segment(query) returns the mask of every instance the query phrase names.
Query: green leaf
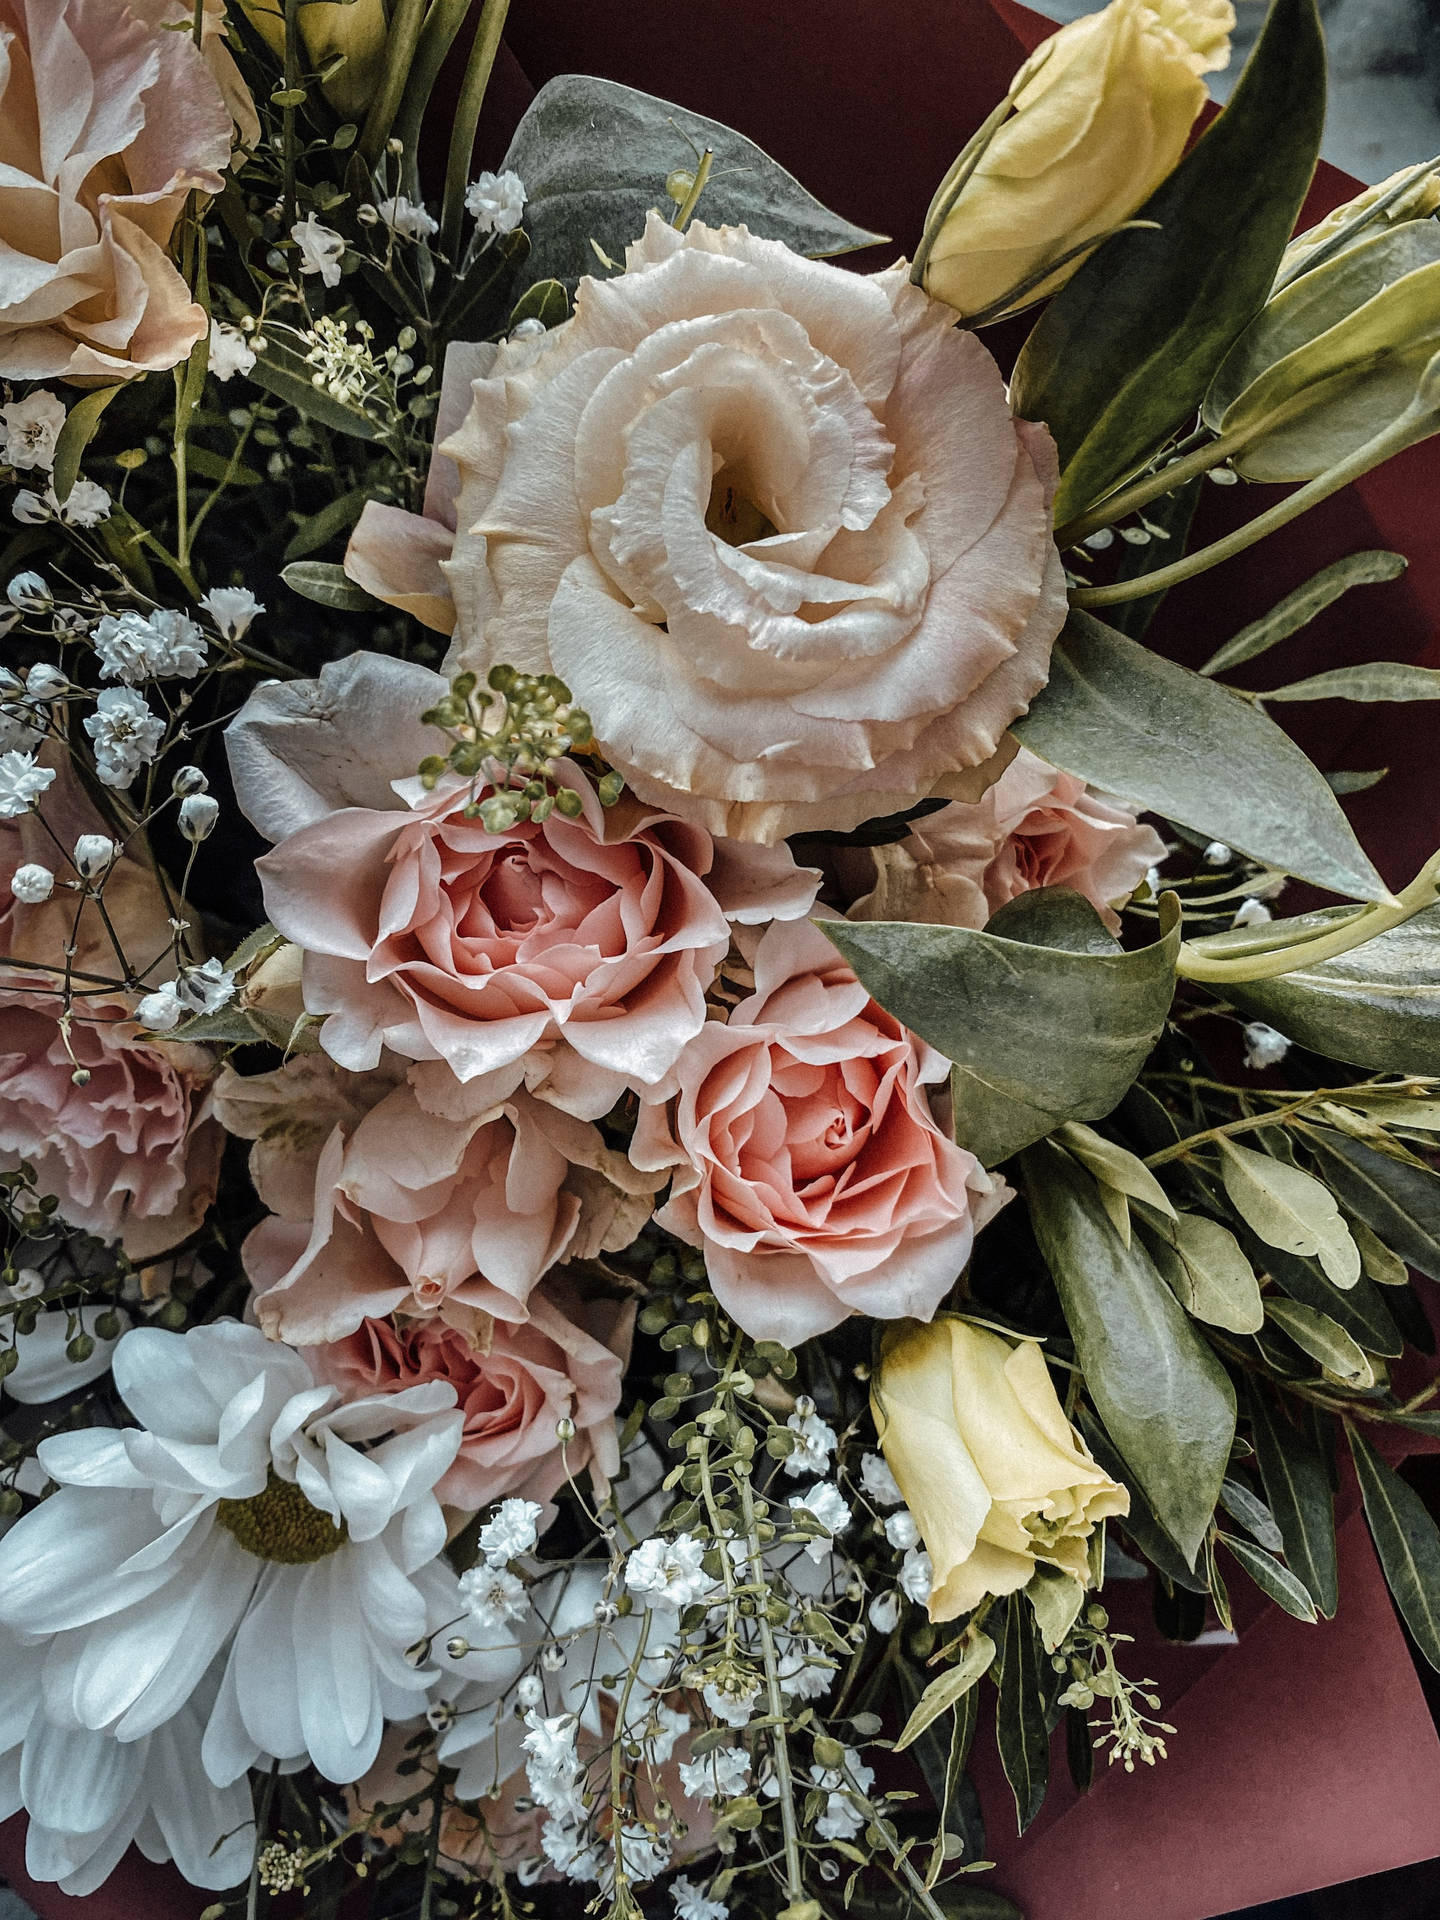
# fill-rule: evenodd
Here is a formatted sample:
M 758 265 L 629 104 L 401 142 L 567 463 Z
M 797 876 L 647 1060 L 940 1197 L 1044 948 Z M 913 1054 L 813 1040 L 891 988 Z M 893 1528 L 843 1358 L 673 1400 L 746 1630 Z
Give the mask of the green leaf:
M 1363 1270 L 1368 1278 L 1378 1286 L 1407 1286 L 1410 1279 L 1406 1264 L 1358 1217 L 1351 1217 L 1349 1221 L 1351 1233 L 1361 1254 Z
M 1070 1122 L 1059 1129 L 1060 1142 L 1105 1185 L 1132 1199 L 1142 1201 L 1173 1221 L 1176 1217 L 1175 1209 L 1158 1180 L 1142 1160 L 1122 1146 L 1078 1122 Z
M 1389 898 L 1385 885 L 1357 842 L 1337 800 L 1313 764 L 1268 716 L 1226 689 L 1152 652 L 1081 611 L 1073 609 L 1052 654 L 1051 679 L 1012 730 L 1025 746 L 1052 764 L 1177 824 L 1325 888 L 1363 901 Z
M 1022 1593 L 1013 1593 L 1007 1598 L 998 1691 L 996 1732 L 1001 1761 L 1015 1797 L 1019 1832 L 1023 1833 L 1040 1810 L 1049 1784 L 1049 1731 L 1044 1687 L 1048 1669 L 1031 1611 Z
M 1130 1512 L 1116 1521 L 1143 1555 L 1172 1584 L 1196 1595 L 1207 1592 L 1206 1584 L 1191 1568 L 1155 1518 L 1133 1473 L 1126 1465 L 1098 1421 L 1082 1406 L 1078 1415 L 1078 1424 L 1093 1457 L 1111 1479 L 1125 1486 L 1130 1496 Z
M 1103 931 L 1093 908 L 1074 893 L 1057 900 L 1053 890 L 1037 890 L 1018 899 L 984 931 L 897 922 L 817 921 L 879 1003 L 953 1061 L 956 1136 L 990 1166 L 1070 1120 L 1100 1119 L 1119 1102 L 1156 1042 L 1171 1004 L 1179 936 L 1177 906 L 1162 907 L 1162 937 L 1149 947 L 1126 953 L 1107 938 L 1108 952 L 1076 945 Z
M 84 395 L 70 409 L 56 439 L 51 483 L 57 500 L 62 506 L 68 498 L 78 476 L 84 452 L 95 435 L 104 410 L 123 389 L 121 383 L 94 389 Z
M 264 1034 L 245 1009 L 233 1003 L 215 1013 L 198 1015 L 168 1031 L 152 1036 L 159 1042 L 192 1042 L 220 1046 L 251 1044 L 270 1036 Z
M 1389 768 L 1370 770 L 1329 770 L 1324 776 L 1332 791 L 1338 795 L 1344 795 L 1371 790 L 1387 777 Z
M 1367 1522 L 1393 1598 L 1417 1646 L 1432 1667 L 1440 1671 L 1440 1535 L 1420 1496 L 1383 1461 L 1359 1434 L 1351 1428 L 1347 1436 L 1361 1486 Z
M 1242 1335 L 1256 1332 L 1263 1323 L 1264 1314 L 1258 1282 L 1249 1262 L 1234 1236 L 1225 1226 L 1203 1215 L 1181 1211 L 1170 1224 L 1151 1228 L 1149 1245 L 1157 1267 L 1187 1313 L 1202 1321 Z
M 325 390 L 312 384 L 312 368 L 298 355 L 271 338 L 265 355 L 258 357 L 248 376 L 303 416 L 342 434 L 365 440 L 378 440 L 384 435 L 383 423 L 336 399 Z
M 882 238 L 829 212 L 774 160 L 734 129 L 667 101 L 595 76 L 564 74 L 545 83 L 522 118 L 503 164 L 524 179 L 527 195 L 524 219 L 536 273 L 571 284 L 598 267 L 592 241 L 614 260 L 622 260 L 626 246 L 641 235 L 649 209 L 658 208 L 668 221 L 676 210 L 666 191 L 667 176 L 678 170 L 694 171 L 704 150 L 713 153 L 712 172 L 699 201 L 696 217 L 710 225 L 744 224 L 761 237 L 780 241 L 803 255 L 830 256 L 877 243 Z
M 1334 1287 L 1314 1260 L 1294 1257 L 1278 1249 L 1265 1249 L 1257 1239 L 1247 1248 L 1256 1264 L 1264 1270 L 1286 1294 L 1334 1320 L 1369 1353 L 1396 1358 L 1404 1349 L 1404 1340 L 1384 1299 L 1371 1281 L 1363 1275 L 1354 1287 L 1344 1291 Z
M 373 496 L 373 489 L 364 486 L 351 489 L 330 501 L 317 512 L 306 516 L 285 549 L 283 558 L 286 563 L 297 561 L 353 528 L 367 501 Z
M 968 1635 L 959 1660 L 928 1684 L 907 1721 L 895 1748 L 897 1752 L 909 1747 L 940 1715 L 954 1707 L 961 1698 L 975 1686 L 994 1661 L 997 1649 L 994 1642 L 982 1632 L 976 1630 Z
M 1226 1470 L 1235 1426 L 1235 1391 L 1221 1362 L 1198 1333 L 1138 1241 L 1126 1248 L 1101 1206 L 1093 1179 L 1068 1156 L 1052 1146 L 1029 1149 L 1022 1162 L 1025 1192 L 1036 1237 L 1056 1285 L 1085 1382 L 1106 1429 L 1161 1525 L 1191 1568 L 1210 1521 Z
M 1246 1012 L 1262 1019 L 1292 1040 L 1327 1057 L 1375 1070 L 1440 1075 L 1440 907 L 1431 907 L 1332 960 L 1301 966 L 1275 979 L 1238 984 L 1226 994 Z M 1265 934 L 1301 933 L 1342 920 L 1352 910 L 1338 907 L 1271 923 Z M 1227 944 L 1242 945 L 1228 933 L 1207 942 L 1207 950 L 1223 954 Z
M 1243 1484 L 1228 1477 L 1222 1485 L 1220 1504 L 1263 1548 L 1272 1553 L 1282 1554 L 1284 1550 L 1283 1537 L 1269 1509 Z
M 1405 556 L 1385 550 L 1365 550 L 1346 557 L 1320 570 L 1257 620 L 1239 631 L 1198 669 L 1202 675 L 1216 675 L 1261 654 L 1307 625 L 1352 586 L 1384 582 L 1399 577 L 1409 564 Z
M 1336 699 L 1367 703 L 1395 703 L 1440 699 L 1440 671 L 1400 662 L 1378 661 L 1331 670 L 1263 693 L 1263 700 L 1297 702 Z
M 1283 1160 L 1222 1138 L 1219 1143 L 1222 1179 L 1229 1199 L 1252 1230 L 1268 1245 L 1300 1257 L 1317 1257 L 1325 1274 L 1335 1286 L 1349 1289 L 1361 1276 L 1361 1258 L 1331 1191 L 1313 1176 Z
M 1217 1537 L 1265 1594 L 1291 1616 L 1313 1624 L 1318 1618 L 1314 1603 L 1304 1584 L 1279 1560 L 1246 1540 L 1220 1532 Z
M 1061 1646 L 1074 1626 L 1087 1595 L 1079 1581 L 1055 1567 L 1040 1562 L 1023 1592 L 1031 1605 L 1036 1625 L 1045 1653 L 1052 1654 Z
M 1319 1440 L 1315 1410 L 1305 1409 L 1303 1427 L 1292 1426 L 1258 1384 L 1252 1384 L 1248 1396 L 1252 1436 L 1266 1499 L 1280 1531 L 1288 1566 L 1304 1585 L 1320 1614 L 1332 1618 L 1338 1604 L 1338 1566 L 1334 1514 L 1334 1496 Z
M 1356 1389 L 1363 1390 L 1375 1385 L 1375 1373 L 1369 1359 L 1356 1341 L 1326 1314 L 1289 1299 L 1271 1296 L 1266 1302 L 1266 1314 L 1279 1328 L 1326 1371 Z
M 1015 373 L 1016 410 L 1027 419 L 1046 421 L 1059 446 L 1063 476 L 1055 507 L 1057 524 L 1073 518 L 1137 468 L 1195 411 L 1228 349 L 1263 304 L 1313 174 L 1324 119 L 1326 54 L 1314 0 L 1274 0 L 1267 22 L 1228 106 L 1134 218 L 1159 223 L 1159 231 L 1126 231 L 1099 247 L 1050 303 L 1022 351 Z
M 511 332 L 525 320 L 538 319 L 547 330 L 560 324 L 570 316 L 570 302 L 565 287 L 555 278 L 540 280 L 531 285 L 515 305 L 509 319 L 508 328 Z
M 293 591 L 305 598 L 333 609 L 349 611 L 375 610 L 380 605 L 365 590 L 351 581 L 338 563 L 311 561 L 297 561 L 283 568 L 280 577 Z
M 1304 1131 L 1307 1144 L 1315 1150 L 1326 1178 L 1342 1201 L 1408 1264 L 1440 1281 L 1440 1175 L 1426 1168 L 1412 1166 L 1379 1153 L 1356 1140 L 1328 1130 L 1306 1126 Z

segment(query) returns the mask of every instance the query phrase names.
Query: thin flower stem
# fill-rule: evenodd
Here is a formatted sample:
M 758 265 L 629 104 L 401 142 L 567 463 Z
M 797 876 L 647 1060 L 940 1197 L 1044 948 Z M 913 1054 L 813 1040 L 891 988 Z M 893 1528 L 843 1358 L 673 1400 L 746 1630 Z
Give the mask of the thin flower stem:
M 368 166 L 373 170 L 382 155 L 404 93 L 425 19 L 425 0 L 397 0 L 386 37 L 380 85 L 368 112 L 357 148 Z
M 445 1802 L 444 1784 L 437 1767 L 431 1821 L 429 1826 L 425 1874 L 418 1920 L 431 1920 L 434 1889 L 438 1881 L 438 1860 Z
M 768 1714 L 773 1723 L 771 1743 L 783 1837 L 787 1894 L 792 1905 L 800 1904 L 806 1898 L 794 1798 L 795 1789 L 786 1736 L 776 1648 L 768 1615 L 762 1602 L 757 1609 L 756 1618 L 765 1675 Z M 736 1473 L 746 1533 L 750 1577 L 762 1592 L 764 1587 L 763 1558 L 748 1467 L 741 1471 L 743 1463 L 737 1463 Z
M 478 124 L 509 8 L 509 0 L 485 0 L 457 103 L 448 154 L 442 208 L 441 246 L 451 259 L 458 258 L 466 191 Z
M 1147 1157 L 1144 1164 L 1150 1168 L 1189 1158 L 1201 1148 L 1232 1136 L 1285 1123 L 1290 1117 L 1324 1101 L 1329 1096 L 1323 1089 L 1289 1105 L 1260 1115 L 1251 1116 L 1205 1129 Z
M 1063 550 L 1079 544 L 1091 534 L 1109 526 L 1221 463 L 1246 443 L 1249 434 L 1234 433 L 1207 439 L 1204 444 L 1101 500 L 1092 508 L 1059 527 L 1055 535 L 1056 544 Z

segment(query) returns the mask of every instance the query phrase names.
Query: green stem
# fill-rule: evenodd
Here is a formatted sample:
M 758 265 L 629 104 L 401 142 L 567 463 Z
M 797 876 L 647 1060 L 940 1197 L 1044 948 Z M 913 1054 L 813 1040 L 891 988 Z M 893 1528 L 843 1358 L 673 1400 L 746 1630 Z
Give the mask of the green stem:
M 1079 544 L 1091 534 L 1141 509 L 1156 498 L 1173 491 L 1191 479 L 1222 463 L 1245 443 L 1250 435 L 1233 433 L 1206 440 L 1202 446 L 1122 488 L 1056 530 L 1056 543 L 1062 550 Z
M 683 202 L 678 206 L 673 224 L 677 230 L 683 231 L 692 215 L 711 173 L 714 157 L 713 150 L 707 147 L 703 152 L 690 188 Z
M 1270 293 L 1271 300 L 1301 277 L 1328 261 L 1347 246 L 1354 235 L 1378 219 L 1419 181 L 1440 165 L 1440 155 L 1416 165 L 1373 203 L 1341 224 L 1328 240 L 1314 248 L 1277 277 Z
M 509 8 L 509 0 L 485 0 L 458 100 L 448 154 L 442 211 L 441 245 L 452 260 L 458 257 L 466 190 L 480 115 Z
M 438 1881 L 438 1862 L 445 1801 L 444 1785 L 437 1767 L 433 1804 L 428 1837 L 426 1868 L 418 1920 L 431 1920 L 432 1913 L 433 1891 Z
M 758 1604 L 755 1618 L 759 1634 L 766 1684 L 768 1714 L 773 1724 L 771 1745 L 782 1826 L 787 1890 L 790 1904 L 799 1906 L 805 1899 L 805 1889 L 794 1800 L 794 1783 L 788 1749 L 779 1676 L 779 1664 L 771 1625 L 763 1600 Z M 737 1465 L 736 1471 L 746 1532 L 750 1578 L 759 1592 L 765 1591 L 763 1560 L 749 1472 Z
M 255 1810 L 255 1846 L 247 1888 L 246 1909 L 246 1920 L 258 1920 L 260 1884 L 259 1864 L 264 1845 L 270 1810 L 278 1779 L 280 1762 L 276 1760 L 261 1785 L 258 1803 Z
M 424 22 L 425 0 L 397 0 L 386 38 L 379 90 L 372 103 L 358 143 L 358 151 L 372 171 L 383 153 L 410 74 Z
M 472 0 L 433 0 L 415 51 L 393 128 L 404 148 L 402 162 L 406 194 L 417 203 L 421 197 L 418 161 L 420 132 L 426 108 L 448 53 L 470 11 Z
M 297 217 L 296 192 L 296 145 L 295 112 L 293 105 L 286 105 L 282 111 L 283 227 L 287 236 Z M 301 80 L 299 12 L 300 0 L 284 0 L 284 83 L 287 96 L 300 88 Z

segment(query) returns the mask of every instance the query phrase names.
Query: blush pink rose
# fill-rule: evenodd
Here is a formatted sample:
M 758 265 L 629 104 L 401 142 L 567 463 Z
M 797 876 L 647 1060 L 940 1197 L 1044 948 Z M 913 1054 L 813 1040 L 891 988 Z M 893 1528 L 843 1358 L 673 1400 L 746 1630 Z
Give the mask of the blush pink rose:
M 0 375 L 8 379 L 126 377 L 178 364 L 207 329 L 207 318 L 169 255 L 172 238 L 190 192 L 218 193 L 232 150 L 232 110 L 242 113 L 243 92 L 212 21 L 208 57 L 177 22 L 177 7 L 166 0 L 0 0 L 0 148 L 5 164 L 0 182 Z
M 437 1315 L 471 1328 L 476 1313 L 512 1323 L 527 1320 L 532 1290 L 552 1267 L 572 1255 L 628 1244 L 650 1211 L 646 1179 L 605 1146 L 597 1130 L 518 1088 L 518 1071 L 499 1083 L 459 1084 L 443 1065 L 415 1068 L 355 1122 L 338 1119 L 318 1150 L 306 1118 L 308 1075 L 297 1078 L 297 1152 L 313 1169 L 307 1198 L 297 1206 L 299 1180 L 279 1178 L 273 1162 L 287 1123 L 283 1117 L 264 1122 L 264 1103 L 229 1076 L 216 1093 L 221 1118 L 236 1131 L 258 1133 L 260 1148 L 268 1148 L 267 1197 L 290 1205 L 255 1228 L 243 1247 L 260 1323 L 269 1335 L 300 1346 L 337 1341 L 355 1332 L 363 1322 L 397 1312 L 419 1317 Z M 288 1090 L 283 1075 L 264 1076 L 282 1110 Z
M 969 1259 L 974 1233 L 1010 1195 L 1001 1182 L 943 1132 L 932 1115 L 925 1088 L 946 1079 L 948 1063 L 873 1002 L 823 932 L 807 923 L 771 926 L 754 946 L 754 992 L 735 1007 L 727 1024 L 712 1023 L 686 1048 L 667 1088 L 674 1100 L 643 1105 L 631 1151 L 638 1166 L 676 1169 L 670 1198 L 656 1222 L 705 1254 L 709 1282 L 725 1309 L 751 1336 L 796 1345 L 858 1312 L 880 1318 L 930 1318 Z
M 374 1068 L 384 1047 L 415 1060 L 444 1060 L 461 1080 L 491 1074 L 527 1057 L 530 1084 L 547 1083 L 547 1097 L 588 1119 L 605 1113 L 623 1090 L 657 1084 L 705 1021 L 705 995 L 730 944 L 732 923 L 803 915 L 813 902 L 818 875 L 797 866 L 789 851 L 717 843 L 706 830 L 625 801 L 607 813 L 585 774 L 572 766 L 564 776 L 583 795 L 584 813 L 492 832 L 468 812 L 471 784 L 451 776 L 428 794 L 417 779 L 397 780 L 389 807 L 351 805 L 326 812 L 286 837 L 257 864 L 274 926 L 305 951 L 302 982 L 306 1008 L 324 1019 L 320 1043 L 336 1062 L 355 1071 Z M 242 805 L 267 774 L 244 750 L 270 703 L 263 688 L 237 724 Z
M 587 1468 L 602 1487 L 620 1468 L 614 1420 L 633 1328 L 634 1303 L 600 1299 L 585 1301 L 559 1277 L 552 1277 L 528 1297 L 528 1320 L 519 1324 L 483 1319 L 471 1330 L 439 1320 L 367 1320 L 342 1342 L 312 1349 L 309 1358 L 317 1376 L 355 1398 L 440 1379 L 453 1385 L 465 1421 L 459 1454 L 435 1490 L 445 1504 L 471 1512 L 511 1495 L 547 1504 L 567 1479 Z M 572 1420 L 576 1434 L 562 1454 L 556 1426 L 561 1419 Z
M 1113 904 L 1124 901 L 1167 852 L 1160 835 L 1121 804 L 1091 791 L 1077 777 L 1057 770 L 1022 748 L 995 784 L 977 803 L 956 802 L 915 822 L 904 841 L 848 856 L 861 885 L 874 878 L 870 890 L 848 910 L 851 919 L 916 921 L 979 929 L 1006 902 L 1037 887 L 1068 887 L 1087 898 L 1113 932 L 1120 928 Z

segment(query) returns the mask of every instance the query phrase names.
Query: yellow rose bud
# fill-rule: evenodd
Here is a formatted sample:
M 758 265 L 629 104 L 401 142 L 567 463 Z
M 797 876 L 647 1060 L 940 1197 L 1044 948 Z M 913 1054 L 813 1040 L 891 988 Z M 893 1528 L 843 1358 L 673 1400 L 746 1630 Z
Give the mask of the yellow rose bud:
M 307 66 L 316 70 L 340 53 L 345 62 L 323 86 L 325 97 L 336 111 L 351 120 L 362 120 L 383 71 L 388 24 L 385 0 L 302 0 L 297 17 Z M 240 0 L 245 13 L 277 56 L 283 56 L 285 45 L 284 0 Z
M 963 315 L 977 313 L 1003 300 L 1049 261 L 1128 220 L 1174 168 L 1208 93 L 1201 75 L 1226 66 L 1235 14 L 1229 0 L 1114 0 L 1103 11 L 1074 20 L 1045 41 L 1015 77 L 1015 111 L 995 133 L 939 231 L 925 268 L 924 287 Z M 1027 302 L 1056 290 L 1082 262 L 1077 257 L 1022 297 Z M 954 169 L 935 197 L 926 226 L 940 217 Z
M 1040 1562 L 1055 1567 L 1085 1587 L 1088 1583 L 1087 1540 L 1097 1521 L 1129 1511 L 1129 1493 L 1102 1472 L 1065 1416 L 1038 1344 L 1018 1342 L 948 1316 L 927 1325 L 908 1324 L 886 1338 L 872 1388 L 872 1407 L 883 1452 L 917 1525 L 934 1567 L 929 1616 L 938 1623 L 969 1612 L 987 1597 L 1024 1589 Z

